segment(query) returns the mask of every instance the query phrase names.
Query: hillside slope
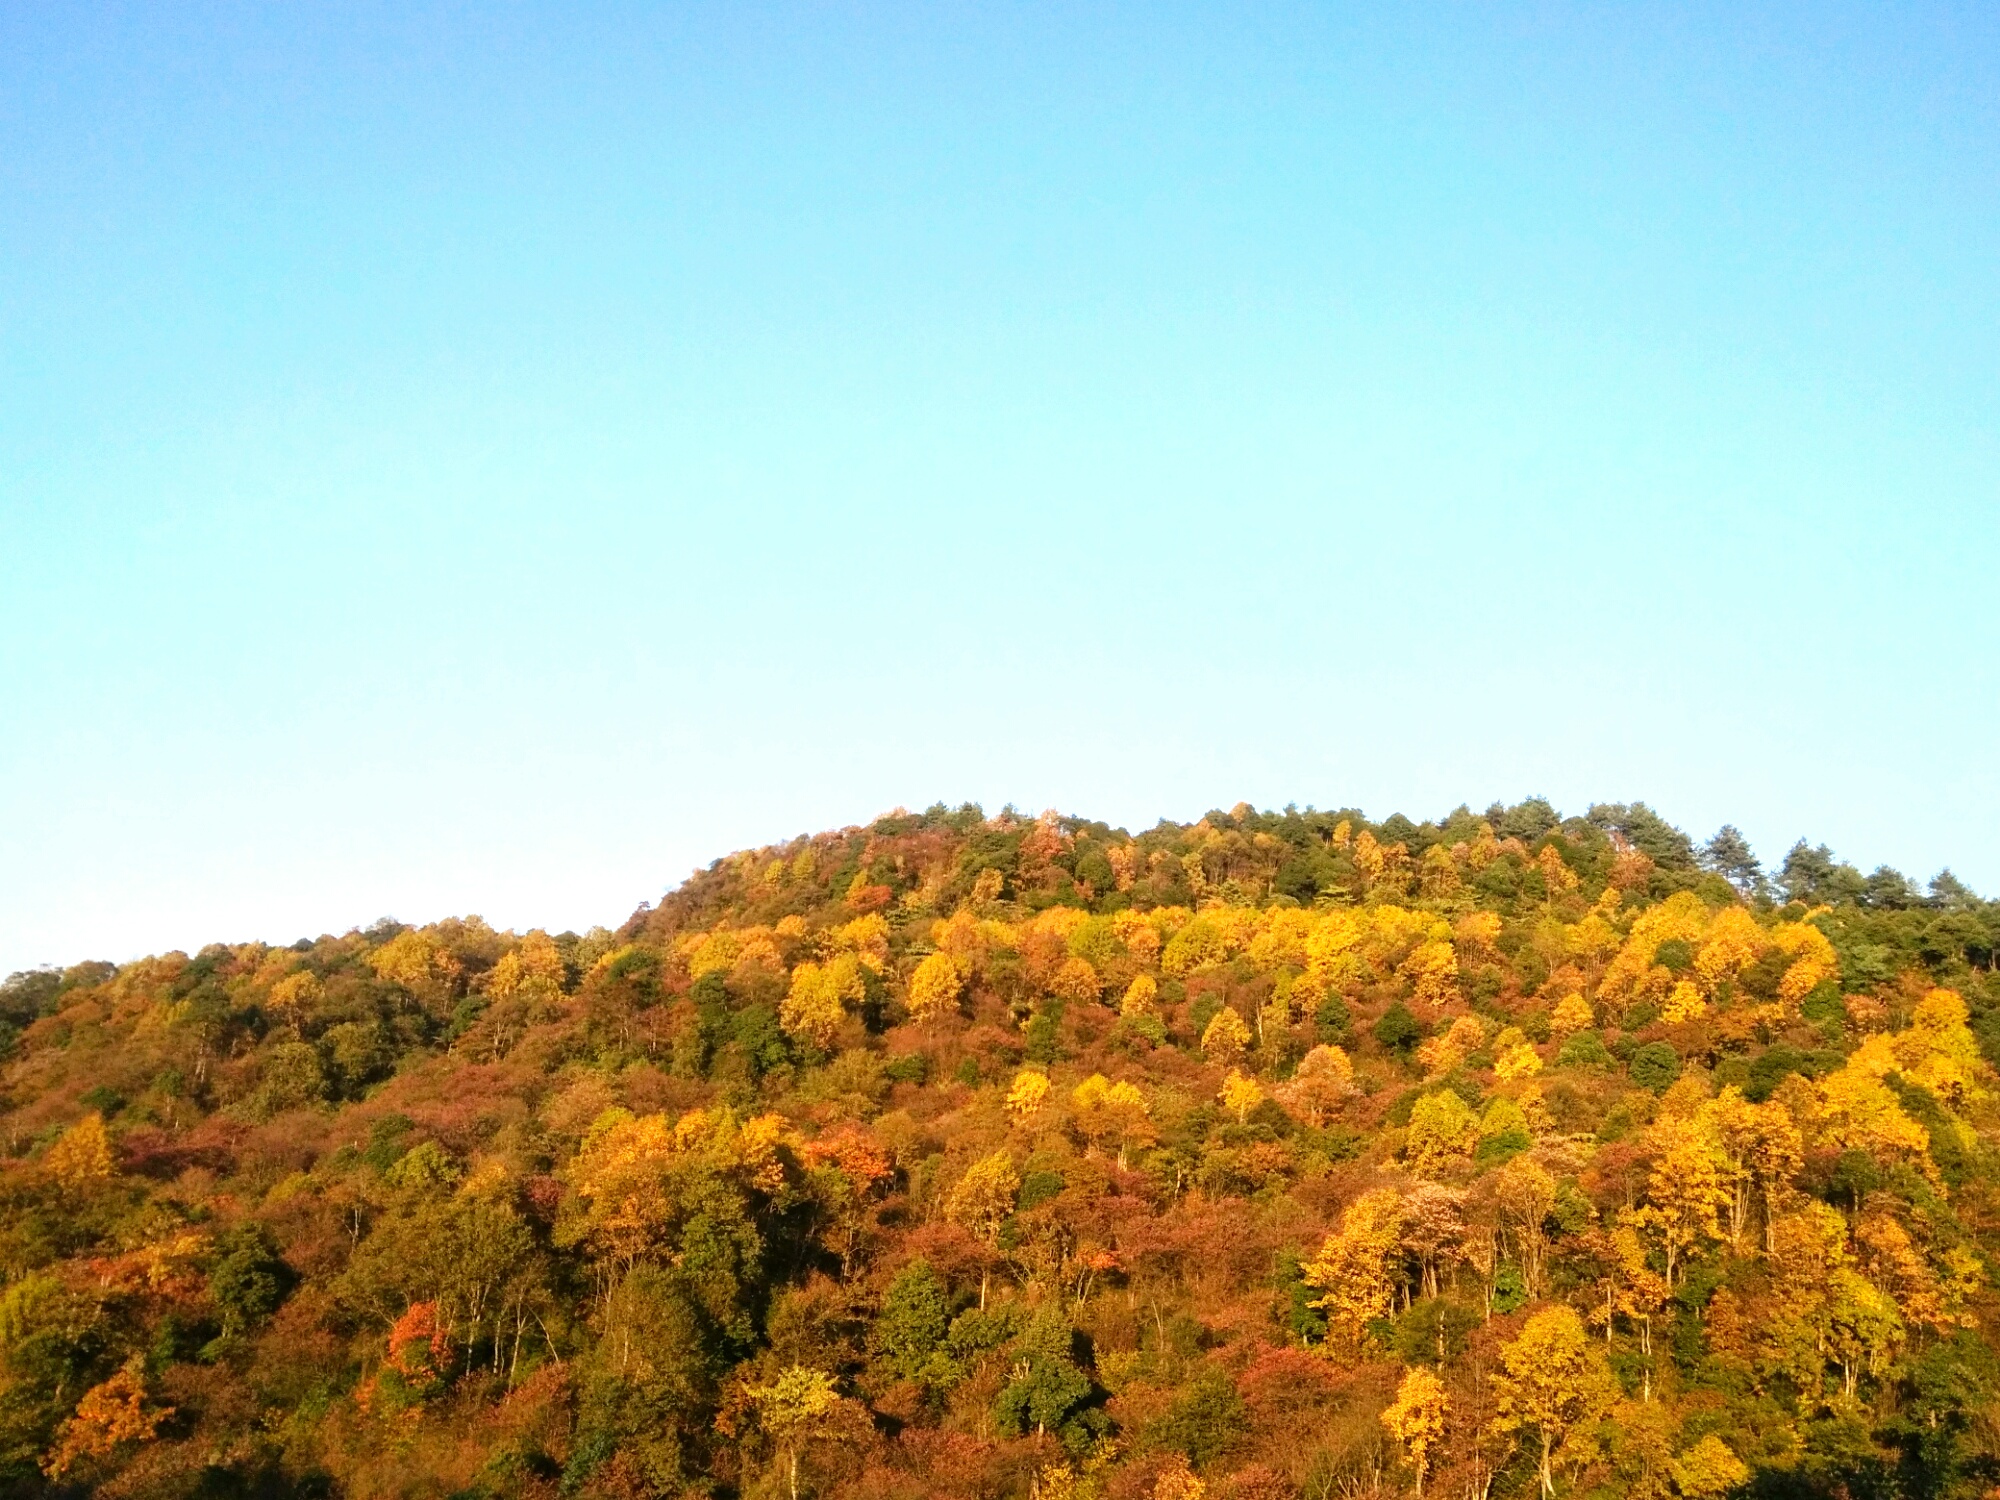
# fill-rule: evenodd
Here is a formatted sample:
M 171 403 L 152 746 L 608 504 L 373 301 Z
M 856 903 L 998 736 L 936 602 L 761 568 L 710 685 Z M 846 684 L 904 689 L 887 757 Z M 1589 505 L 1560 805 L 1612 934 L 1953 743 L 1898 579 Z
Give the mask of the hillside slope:
M 1770 882 L 1729 829 L 1702 850 L 1639 804 L 1563 819 L 1539 801 L 1431 822 L 1244 808 L 1131 836 L 1096 822 L 939 808 L 728 857 L 610 932 L 500 934 L 476 918 L 17 975 L 1 987 L 0 1486 L 20 1495 L 1091 1496 L 1617 1495 L 1977 1495 L 2000 1481 L 1994 1281 L 2000 911 L 1943 874 L 1923 893 L 1891 870 L 1866 876 L 1801 843 Z

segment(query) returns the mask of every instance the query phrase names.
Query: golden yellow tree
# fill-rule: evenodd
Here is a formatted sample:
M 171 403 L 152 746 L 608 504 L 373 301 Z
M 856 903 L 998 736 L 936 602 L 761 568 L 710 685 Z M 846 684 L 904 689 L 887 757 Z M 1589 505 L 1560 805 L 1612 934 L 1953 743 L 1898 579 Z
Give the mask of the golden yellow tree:
M 1434 1175 L 1455 1163 L 1469 1160 L 1478 1141 L 1478 1120 L 1461 1097 L 1450 1089 L 1440 1089 L 1418 1099 L 1414 1105 L 1405 1141 L 1405 1155 L 1413 1170 L 1425 1175 Z
M 1072 1094 L 1078 1128 L 1093 1146 L 1116 1145 L 1119 1168 L 1125 1168 L 1128 1150 L 1134 1145 L 1149 1144 L 1153 1138 L 1149 1108 L 1141 1091 L 1129 1081 L 1112 1082 L 1100 1074 L 1094 1074 L 1080 1085 Z
M 524 935 L 516 947 L 501 956 L 486 978 L 484 990 L 495 999 L 511 999 L 518 995 L 537 1000 L 553 999 L 561 995 L 566 976 L 565 962 L 554 942 L 544 930 L 534 929 Z
M 1310 1304 L 1327 1312 L 1330 1334 L 1337 1331 L 1351 1343 L 1359 1344 L 1369 1321 L 1387 1316 L 1393 1307 L 1395 1288 L 1392 1265 L 1400 1250 L 1401 1195 L 1396 1189 L 1380 1188 L 1361 1194 L 1344 1212 L 1337 1230 L 1326 1238 L 1318 1254 L 1302 1269 L 1303 1282 L 1324 1294 Z
M 771 1385 L 751 1388 L 748 1393 L 756 1403 L 760 1422 L 772 1439 L 786 1465 L 791 1500 L 797 1500 L 800 1458 L 805 1445 L 840 1407 L 834 1377 L 822 1371 L 795 1365 L 783 1371 Z
M 1205 1484 L 1193 1471 L 1184 1455 L 1174 1452 L 1160 1469 L 1151 1493 L 1151 1500 L 1205 1500 L 1207 1492 Z
M 1881 1374 L 1905 1340 L 1907 1327 L 1895 1300 L 1849 1268 L 1834 1271 L 1824 1323 L 1827 1351 L 1841 1370 L 1843 1394 L 1851 1400 L 1856 1394 L 1861 1373 Z
M 1635 1223 L 1652 1233 L 1662 1248 L 1669 1288 L 1676 1284 L 1678 1271 L 1690 1256 L 1723 1236 L 1717 1216 L 1733 1197 L 1725 1178 L 1725 1161 L 1706 1119 L 1665 1118 L 1655 1123 L 1651 1135 L 1658 1154 L 1648 1180 L 1646 1205 L 1632 1216 Z
M 1551 1016 L 1551 1025 L 1556 1032 L 1566 1034 L 1589 1029 L 1595 1025 L 1595 1015 L 1589 1003 L 1580 992 L 1570 991 L 1558 1002 Z
M 823 965 L 809 961 L 800 963 L 794 971 L 790 989 L 780 1008 L 780 1023 L 786 1032 L 822 1048 L 828 1047 L 845 1017 L 847 1003 L 860 1001 L 866 993 L 859 957 L 854 952 L 840 953 Z
M 1047 1075 L 1035 1069 L 1025 1069 L 1016 1075 L 1005 1101 L 1005 1109 L 1018 1120 L 1024 1121 L 1038 1112 L 1046 1099 L 1051 1086 Z
M 1157 981 L 1149 975 L 1141 974 L 1133 979 L 1122 997 L 1120 1008 L 1121 1015 L 1127 1018 L 1135 1018 L 1153 1014 L 1156 1006 L 1158 987 Z
M 1984 1094 L 1979 1082 L 1982 1065 L 1976 1041 L 1968 1025 L 1969 1011 L 1962 997 L 1952 989 L 1936 988 L 1928 992 L 1915 1008 L 1910 1027 L 1894 1039 L 1894 1050 L 1904 1072 L 1958 1109 Z
M 299 1036 L 302 1023 L 316 1009 L 324 994 L 324 987 L 319 977 L 306 969 L 285 976 L 273 985 L 269 993 L 269 1002 L 273 1010 L 283 1017 L 292 1030 L 295 1038 Z
M 115 1171 L 108 1132 L 100 1112 L 92 1111 L 77 1121 L 49 1148 L 44 1159 L 45 1170 L 66 1192 L 81 1192 L 112 1177 Z
M 1646 1249 L 1635 1228 L 1628 1223 L 1618 1225 L 1609 1236 L 1612 1270 L 1606 1317 L 1608 1338 L 1610 1316 L 1622 1315 L 1639 1328 L 1642 1354 L 1651 1359 L 1651 1323 L 1670 1299 L 1670 1289 L 1664 1278 L 1652 1269 Z M 1650 1369 L 1646 1369 L 1647 1396 L 1650 1400 Z
M 1488 1028 L 1480 1018 L 1473 1016 L 1459 1016 L 1447 1030 L 1426 1040 L 1418 1049 L 1418 1057 L 1428 1077 L 1441 1077 L 1456 1069 L 1468 1054 L 1484 1045 Z
M 1500 1349 L 1502 1372 L 1492 1379 L 1495 1415 L 1490 1428 L 1496 1435 L 1508 1439 L 1526 1438 L 1535 1445 L 1541 1494 L 1554 1495 L 1554 1466 L 1566 1448 L 1579 1459 L 1590 1442 L 1589 1429 L 1614 1402 L 1617 1389 L 1601 1353 L 1591 1342 L 1576 1312 L 1565 1304 L 1547 1307 L 1530 1317 L 1518 1336 Z
M 1419 863 L 1419 889 L 1426 898 L 1443 899 L 1458 893 L 1461 883 L 1458 868 L 1449 850 L 1440 843 L 1427 850 Z
M 967 1231 L 990 1247 L 996 1243 L 1002 1226 L 1013 1212 L 1020 1185 L 1020 1176 L 1008 1153 L 1002 1150 L 976 1161 L 947 1195 L 944 1212 L 947 1220 Z M 989 1274 L 982 1268 L 980 1307 L 985 1308 Z
M 1726 980 L 1731 980 L 1756 961 L 1769 945 L 1769 940 L 1752 915 L 1741 906 L 1729 906 L 1717 913 L 1694 960 L 1694 971 L 1700 984 L 1713 995 Z
M 461 966 L 452 955 L 440 948 L 422 932 L 411 930 L 400 933 L 368 956 L 368 963 L 383 980 L 399 985 L 420 999 L 435 1004 L 447 995 L 461 973 Z
M 1838 980 L 1840 972 L 1837 954 L 1828 938 L 1818 927 L 1809 922 L 1780 924 L 1769 933 L 1773 944 L 1792 961 L 1779 982 L 1779 1000 L 1795 1007 L 1820 984 Z
M 1540 1295 L 1547 1240 L 1546 1221 L 1557 1201 L 1557 1185 L 1552 1175 L 1526 1155 L 1511 1157 L 1494 1176 L 1495 1200 L 1531 1297 Z
M 1413 999 L 1420 1004 L 1441 1008 L 1459 1000 L 1457 980 L 1458 968 L 1456 952 L 1448 941 L 1433 939 L 1418 945 L 1400 967 L 1399 972 L 1411 983 Z
M 956 1004 L 964 984 L 964 975 L 957 960 L 947 953 L 934 952 L 923 959 L 912 973 L 908 986 L 908 1003 L 912 1018 L 921 1024 L 928 1024 L 947 1014 Z
M 1219 1096 L 1225 1108 L 1235 1116 L 1239 1125 L 1246 1122 L 1248 1113 L 1262 1103 L 1265 1097 L 1264 1092 L 1255 1080 L 1232 1068 L 1222 1086 Z
M 1386 857 L 1380 844 L 1372 832 L 1364 829 L 1354 838 L 1352 859 L 1366 882 L 1371 885 L 1380 880 L 1385 870 Z
M 1723 1164 L 1723 1184 L 1728 1193 L 1728 1230 L 1732 1245 L 1739 1245 L 1754 1201 L 1761 1201 L 1765 1228 L 1765 1250 L 1770 1251 L 1770 1231 L 1803 1164 L 1803 1138 L 1789 1112 L 1779 1103 L 1752 1104 L 1731 1084 L 1707 1106 L 1707 1117 L 1714 1129 Z
M 1578 889 L 1579 878 L 1562 857 L 1554 843 L 1543 846 L 1536 858 L 1536 867 L 1543 877 L 1546 890 L 1551 898 Z
M 1749 1469 L 1728 1445 L 1713 1433 L 1705 1436 L 1673 1460 L 1671 1472 L 1675 1487 L 1690 1500 L 1713 1500 L 1747 1483 L 1750 1477 Z
M 1095 1002 L 1102 993 L 1102 981 L 1094 966 L 1085 958 L 1073 956 L 1063 961 L 1049 981 L 1049 991 L 1059 997 L 1077 1003 Z
M 1669 1024 L 1679 1024 L 1700 1018 L 1708 1013 L 1708 1004 L 1698 988 L 1686 979 L 1675 983 L 1662 1005 L 1661 1019 Z
M 1218 1011 L 1205 1028 L 1201 1041 L 1202 1051 L 1213 1062 L 1226 1067 L 1241 1058 L 1250 1041 L 1250 1032 L 1248 1026 L 1234 1009 L 1226 1006 Z
M 1421 1365 L 1406 1370 L 1394 1402 L 1382 1412 L 1381 1420 L 1391 1435 L 1405 1447 L 1414 1474 L 1416 1494 L 1421 1497 L 1428 1472 L 1431 1452 L 1443 1439 L 1449 1403 L 1444 1385 L 1432 1371 Z

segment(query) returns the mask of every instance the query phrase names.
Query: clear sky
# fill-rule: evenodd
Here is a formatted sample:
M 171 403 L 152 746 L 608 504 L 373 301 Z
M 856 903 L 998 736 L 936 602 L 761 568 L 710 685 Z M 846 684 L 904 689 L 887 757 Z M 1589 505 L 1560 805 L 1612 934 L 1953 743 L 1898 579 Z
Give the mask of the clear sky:
M 1700 837 L 1733 820 L 1770 864 L 1803 834 L 1853 860 L 2000 889 L 2000 10 L 1990 5 L 1057 6 L 430 5 L 7 5 L 0 34 L 0 969 L 476 911 L 502 926 L 612 924 L 720 853 L 936 800 L 1057 807 L 1137 827 L 1245 800 L 1432 814 L 1542 792 L 1564 809 L 1641 797 Z

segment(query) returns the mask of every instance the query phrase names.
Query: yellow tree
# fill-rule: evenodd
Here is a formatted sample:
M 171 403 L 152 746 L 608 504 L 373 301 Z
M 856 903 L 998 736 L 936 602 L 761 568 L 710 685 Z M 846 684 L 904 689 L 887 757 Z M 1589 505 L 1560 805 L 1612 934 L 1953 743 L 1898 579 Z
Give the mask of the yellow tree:
M 1828 1204 L 1809 1200 L 1794 1211 L 1781 1216 L 1773 1227 L 1770 1257 L 1772 1296 L 1754 1333 L 1760 1359 L 1769 1368 L 1782 1369 L 1809 1392 L 1822 1380 L 1831 1337 L 1830 1314 L 1844 1278 L 1852 1274 L 1845 1218 Z
M 524 936 L 516 947 L 502 955 L 485 977 L 484 988 L 487 994 L 497 1000 L 511 999 L 519 995 L 530 999 L 547 1000 L 560 996 L 566 975 L 565 966 L 560 952 L 545 930 L 535 929 Z
M 1062 998 L 1077 1003 L 1094 1002 L 1101 996 L 1102 981 L 1094 966 L 1085 958 L 1073 956 L 1065 959 L 1049 980 L 1049 991 Z
M 1428 1471 L 1431 1451 L 1443 1440 L 1449 1403 L 1444 1385 L 1432 1371 L 1421 1365 L 1406 1370 L 1394 1402 L 1382 1412 L 1381 1420 L 1391 1435 L 1405 1447 L 1415 1478 L 1416 1495 L 1421 1496 Z
M 783 1371 L 771 1385 L 751 1388 L 748 1393 L 757 1404 L 759 1420 L 779 1450 L 786 1466 L 791 1500 L 797 1500 L 799 1463 L 803 1448 L 838 1410 L 840 1401 L 833 1376 L 817 1370 L 795 1365 Z
M 1661 1019 L 1670 1024 L 1679 1024 L 1700 1018 L 1708 1013 L 1708 1004 L 1698 988 L 1690 981 L 1682 980 L 1675 983 L 1662 1005 Z
M 1205 1484 L 1194 1472 L 1185 1456 L 1179 1453 L 1173 1453 L 1159 1471 L 1151 1495 L 1151 1500 L 1205 1500 L 1207 1492 Z
M 1120 1014 L 1129 1019 L 1154 1014 L 1158 991 L 1157 981 L 1151 975 L 1141 974 L 1132 980 L 1121 1000 Z
M 1894 1048 L 1906 1074 L 1935 1092 L 1956 1108 L 1982 1094 L 1978 1080 L 1981 1064 L 1976 1041 L 1968 1025 L 1969 1010 L 1961 996 L 1953 990 L 1939 988 L 1929 991 L 1914 1009 L 1911 1026 L 1894 1040 Z
M 1855 1225 L 1854 1237 L 1870 1280 L 1890 1295 L 1906 1321 L 1940 1330 L 1948 1328 L 1961 1320 L 1956 1297 L 1927 1263 L 1902 1225 L 1886 1213 L 1872 1212 Z
M 1591 1440 L 1588 1431 L 1611 1406 L 1617 1391 L 1602 1354 L 1590 1341 L 1576 1312 L 1565 1304 L 1547 1307 L 1530 1317 L 1518 1337 L 1500 1349 L 1502 1372 L 1491 1381 L 1496 1413 L 1490 1430 L 1509 1441 L 1526 1437 L 1535 1447 L 1541 1493 L 1546 1497 L 1554 1494 L 1554 1465 L 1566 1448 L 1578 1458 Z
M 785 1169 L 778 1152 L 780 1118 L 770 1114 L 739 1123 L 729 1108 L 689 1111 L 670 1124 L 662 1113 L 638 1117 L 622 1107 L 612 1107 L 593 1121 L 563 1175 L 575 1192 L 558 1235 L 588 1245 L 600 1260 L 627 1270 L 643 1259 L 672 1257 L 680 1228 L 697 1202 L 702 1213 L 720 1216 L 721 1203 L 730 1195 L 715 1191 L 727 1182 L 743 1192 L 767 1196 L 784 1187 Z
M 1440 843 L 1426 851 L 1419 863 L 1419 889 L 1424 896 L 1434 899 L 1444 899 L 1457 893 L 1461 883 L 1457 866 L 1447 848 Z
M 1564 860 L 1554 844 L 1548 844 L 1543 847 L 1536 859 L 1536 865 L 1544 880 L 1549 898 L 1576 890 L 1580 879 Z
M 1795 1007 L 1820 984 L 1838 980 L 1840 974 L 1838 957 L 1830 941 L 1818 927 L 1808 922 L 1780 924 L 1770 931 L 1771 942 L 1792 961 L 1779 981 L 1779 1000 Z
M 1018 1120 L 1025 1121 L 1040 1110 L 1050 1090 L 1050 1082 L 1046 1074 L 1032 1069 L 1023 1069 L 1014 1080 L 1005 1101 L 1005 1109 Z
M 1551 1024 L 1554 1030 L 1560 1033 L 1567 1034 L 1588 1029 L 1595 1025 L 1595 1016 L 1589 1003 L 1580 992 L 1573 991 L 1565 995 L 1557 1004 L 1551 1016 Z
M 1443 1007 L 1459 1000 L 1457 955 L 1450 942 L 1434 939 L 1419 944 L 1400 967 L 1399 973 L 1411 983 L 1413 999 L 1418 1003 L 1435 1007 Z
M 1202 1051 L 1213 1062 L 1226 1067 L 1241 1058 L 1251 1039 L 1250 1030 L 1239 1014 L 1232 1008 L 1225 1006 L 1218 1011 L 1205 1028 L 1201 1041 Z
M 1150 1143 L 1153 1137 L 1149 1109 L 1140 1090 L 1128 1081 L 1113 1082 L 1096 1073 L 1079 1085 L 1072 1095 L 1078 1127 L 1092 1147 L 1116 1144 L 1118 1165 L 1122 1169 L 1126 1166 L 1128 1150 L 1134 1145 Z
M 1323 1294 L 1310 1305 L 1327 1311 L 1330 1330 L 1337 1328 L 1353 1343 L 1359 1343 L 1370 1320 L 1387 1316 L 1394 1305 L 1393 1262 L 1400 1252 L 1401 1194 L 1393 1188 L 1379 1188 L 1362 1194 L 1346 1208 L 1336 1231 L 1328 1236 L 1317 1256 L 1303 1268 L 1302 1280 Z
M 1930 1156 L 1928 1132 L 1904 1111 L 1897 1096 L 1883 1083 L 1881 1075 L 1896 1064 L 1888 1038 L 1869 1038 L 1850 1058 L 1845 1065 L 1818 1085 L 1819 1118 L 1816 1122 L 1819 1139 L 1843 1149 L 1859 1150 L 1879 1159 L 1904 1159 L 1912 1164 L 1935 1184 L 1940 1180 Z
M 1707 1244 L 1723 1237 L 1717 1215 L 1733 1196 L 1724 1176 L 1724 1161 L 1706 1121 L 1666 1117 L 1653 1126 L 1652 1139 L 1658 1153 L 1648 1181 L 1647 1204 L 1633 1216 L 1635 1222 L 1650 1231 L 1662 1246 L 1669 1288 L 1675 1284 L 1677 1269 Z
M 324 996 L 324 988 L 319 978 L 309 970 L 300 970 L 279 980 L 269 991 L 269 1003 L 276 1012 L 285 1017 L 295 1039 L 300 1036 L 302 1021 L 313 1013 Z
M 1371 887 L 1383 876 L 1387 862 L 1385 854 L 1379 842 L 1371 832 L 1365 829 L 1355 838 L 1352 857 L 1357 868 Z
M 420 999 L 435 1005 L 448 996 L 461 973 L 461 966 L 451 954 L 440 948 L 421 932 L 411 930 L 400 933 L 368 956 L 368 963 L 383 980 L 399 985 Z
M 1732 979 L 1757 960 L 1768 945 L 1768 939 L 1751 914 L 1741 906 L 1727 906 L 1717 913 L 1694 960 L 1694 970 L 1702 986 L 1713 995 L 1726 980 Z
M 1531 1297 L 1540 1296 L 1543 1266 L 1547 1244 L 1546 1220 L 1557 1202 L 1557 1184 L 1551 1174 L 1524 1154 L 1510 1158 L 1494 1176 L 1495 1199 Z
M 1714 1500 L 1747 1483 L 1750 1477 L 1749 1469 L 1728 1445 L 1711 1432 L 1673 1460 L 1671 1472 L 1675 1487 L 1690 1500 Z
M 1265 1096 L 1263 1090 L 1254 1080 L 1235 1069 L 1231 1069 L 1220 1090 L 1220 1101 L 1236 1118 L 1239 1125 L 1245 1123 L 1248 1113 L 1262 1103 Z
M 1652 1320 L 1665 1306 L 1671 1294 L 1665 1279 L 1652 1269 L 1643 1243 L 1632 1225 L 1620 1224 L 1610 1235 L 1610 1247 L 1614 1270 L 1610 1294 L 1610 1311 L 1625 1317 L 1639 1327 L 1642 1354 L 1651 1359 L 1650 1334 Z M 1646 1395 L 1650 1400 L 1650 1373 L 1648 1369 Z M 1607 1338 L 1611 1331 L 1607 1314 Z
M 92 1111 L 73 1124 L 48 1150 L 44 1159 L 44 1169 L 67 1193 L 79 1193 L 111 1178 L 115 1171 L 108 1133 L 100 1112 Z
M 1828 1353 L 1841 1368 L 1843 1392 L 1850 1399 L 1855 1396 L 1861 1373 L 1879 1374 L 1889 1363 L 1905 1338 L 1905 1325 L 1894 1300 L 1850 1269 L 1842 1268 L 1833 1273 L 1826 1319 Z
M 1750 1104 L 1736 1086 L 1727 1086 L 1707 1108 L 1724 1163 L 1724 1184 L 1728 1190 L 1729 1235 L 1733 1246 L 1739 1244 L 1754 1200 L 1761 1200 L 1765 1229 L 1765 1250 L 1769 1252 L 1771 1230 L 1803 1162 L 1803 1143 L 1800 1131 L 1787 1110 L 1777 1102 Z
M 823 1049 L 829 1045 L 846 1015 L 846 1003 L 864 998 L 866 991 L 859 958 L 852 952 L 838 954 L 825 965 L 804 961 L 795 968 L 789 992 L 780 1007 L 780 1022 L 787 1034 L 805 1039 Z
M 1008 1153 L 1002 1149 L 974 1163 L 948 1194 L 945 1204 L 945 1217 L 992 1248 L 997 1242 L 1000 1229 L 1012 1213 L 1020 1187 L 1020 1177 Z M 985 1307 L 988 1285 L 988 1271 L 982 1267 L 980 1306 Z
M 949 1013 L 956 1004 L 964 984 L 964 975 L 957 960 L 947 953 L 934 952 L 923 959 L 912 973 L 908 985 L 908 1003 L 912 1018 L 921 1024 L 928 1024 Z
M 1439 1077 L 1449 1073 L 1461 1063 L 1466 1055 L 1484 1045 L 1487 1028 L 1477 1016 L 1459 1016 L 1448 1030 L 1425 1041 L 1418 1049 L 1418 1057 L 1428 1076 Z
M 1405 1142 L 1405 1154 L 1413 1170 L 1425 1175 L 1434 1175 L 1455 1163 L 1469 1160 L 1478 1141 L 1478 1120 L 1462 1098 L 1451 1089 L 1441 1089 L 1418 1098 L 1413 1108 Z

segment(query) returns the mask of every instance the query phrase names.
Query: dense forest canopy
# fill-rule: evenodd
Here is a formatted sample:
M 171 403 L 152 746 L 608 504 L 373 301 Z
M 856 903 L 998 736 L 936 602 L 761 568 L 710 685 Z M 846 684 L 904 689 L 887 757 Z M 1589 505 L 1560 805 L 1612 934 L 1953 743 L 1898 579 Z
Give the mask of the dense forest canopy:
M 0 987 L 0 1488 L 25 1495 L 1112 1497 L 1607 1496 L 1974 1496 L 2000 1485 L 2000 1362 L 1994 1357 L 2000 909 L 1954 879 L 1863 873 L 1803 841 L 1767 873 L 1734 828 L 1699 846 L 1641 803 L 1566 816 L 1534 800 L 1430 821 L 1241 807 L 1134 835 L 1080 818 L 937 807 L 722 859 L 613 931 L 499 933 L 476 917 L 17 974 Z

